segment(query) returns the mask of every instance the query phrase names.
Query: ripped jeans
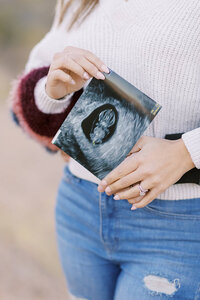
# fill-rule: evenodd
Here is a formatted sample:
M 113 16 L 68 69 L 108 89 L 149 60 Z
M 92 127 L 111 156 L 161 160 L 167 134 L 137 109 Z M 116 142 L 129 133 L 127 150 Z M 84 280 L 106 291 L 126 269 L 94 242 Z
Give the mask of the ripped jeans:
M 56 217 L 56 228 L 58 245 L 61 262 L 65 275 L 69 292 L 77 298 L 91 300 L 146 300 L 161 299 L 200 300 L 200 198 L 181 200 L 162 200 L 156 199 L 145 207 L 134 211 L 130 211 L 131 205 L 127 200 L 114 200 L 113 197 L 97 191 L 97 184 L 74 176 L 66 164 L 64 174 L 59 186 L 55 213 Z

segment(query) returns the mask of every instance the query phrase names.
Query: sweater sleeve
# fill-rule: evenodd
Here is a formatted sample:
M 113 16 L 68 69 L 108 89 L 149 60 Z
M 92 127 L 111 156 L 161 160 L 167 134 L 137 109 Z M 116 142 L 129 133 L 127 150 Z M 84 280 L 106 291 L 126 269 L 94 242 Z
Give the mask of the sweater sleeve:
M 70 102 L 70 98 L 75 94 L 73 93 L 69 94 L 59 100 L 54 99 L 48 96 L 48 95 L 46 92 L 45 85 L 46 87 L 47 76 L 44 76 L 38 81 L 35 87 L 34 94 L 35 102 L 38 109 L 42 112 L 47 114 L 56 113 L 60 113 L 64 111 L 66 109 Z
M 195 129 L 187 132 L 182 135 L 182 138 L 187 149 L 190 154 L 191 157 L 194 164 L 197 169 L 200 169 L 200 127 L 199 127 Z
M 57 151 L 57 147 L 51 143 L 53 137 L 76 102 L 84 90 L 82 89 L 76 92 L 68 99 L 61 100 L 61 106 L 60 111 L 56 111 L 53 113 L 48 112 L 48 104 L 46 109 L 46 113 L 40 110 L 36 104 L 35 94 L 36 88 L 35 90 L 36 85 L 41 79 L 47 75 L 49 67 L 43 67 L 34 69 L 27 74 L 23 75 L 17 79 L 17 81 L 13 84 L 11 96 L 11 109 L 15 119 L 24 131 L 24 132 L 49 149 L 55 152 Z M 59 102 L 60 100 L 56 100 L 52 99 L 52 101 L 56 101 Z
M 45 86 L 46 80 L 53 54 L 61 49 L 58 42 L 55 47 L 54 41 L 58 40 L 57 17 L 55 17 L 53 24 L 50 30 L 39 43 L 35 45 L 31 51 L 23 72 L 18 77 L 11 85 L 10 98 L 10 107 L 13 118 L 28 136 L 34 139 L 41 144 L 54 152 L 57 152 L 58 148 L 50 142 L 53 137 L 72 108 L 82 93 L 83 92 L 83 88 L 76 92 L 66 96 L 61 100 L 51 99 L 46 93 Z

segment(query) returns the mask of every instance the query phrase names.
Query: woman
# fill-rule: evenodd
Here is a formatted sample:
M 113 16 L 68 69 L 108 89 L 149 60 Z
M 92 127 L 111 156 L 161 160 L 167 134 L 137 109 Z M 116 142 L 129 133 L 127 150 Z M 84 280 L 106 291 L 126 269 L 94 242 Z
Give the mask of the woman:
M 59 2 L 53 24 L 48 34 L 32 50 L 23 75 L 17 81 L 12 91 L 12 108 L 15 119 L 27 133 L 53 152 L 59 151 L 50 141 L 92 77 L 103 80 L 108 66 L 160 104 L 162 109 L 135 145 L 126 159 L 100 182 L 96 177 L 70 157 L 58 190 L 56 209 L 56 225 L 60 257 L 70 293 L 75 297 L 82 299 L 99 300 L 166 299 L 170 297 L 174 299 L 200 299 L 200 187 L 199 183 L 200 155 L 200 53 L 199 49 L 200 35 L 199 17 L 200 5 L 198 0 L 189 1 L 183 0 L 156 0 L 152 1 L 140 0 L 92 0 L 88 1 L 73 0 Z

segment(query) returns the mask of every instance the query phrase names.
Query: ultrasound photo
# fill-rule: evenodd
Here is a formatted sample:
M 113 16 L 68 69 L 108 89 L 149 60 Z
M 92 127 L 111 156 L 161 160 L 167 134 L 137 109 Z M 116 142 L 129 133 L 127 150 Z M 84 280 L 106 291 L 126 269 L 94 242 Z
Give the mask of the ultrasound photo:
M 84 91 L 68 115 L 55 136 L 52 142 L 66 153 L 77 161 L 97 177 L 101 180 L 112 170 L 120 164 L 127 156 L 134 145 L 141 136 L 161 108 L 161 106 L 139 90 L 126 80 L 110 69 L 110 74 L 104 73 L 106 78 L 100 81 L 93 77 Z

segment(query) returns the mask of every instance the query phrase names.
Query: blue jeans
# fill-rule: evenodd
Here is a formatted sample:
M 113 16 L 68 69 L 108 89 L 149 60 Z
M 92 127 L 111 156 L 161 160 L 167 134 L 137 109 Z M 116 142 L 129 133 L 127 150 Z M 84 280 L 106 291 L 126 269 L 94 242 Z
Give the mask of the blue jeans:
M 200 198 L 181 200 L 162 200 L 156 199 L 145 207 L 134 211 L 130 211 L 131 205 L 127 200 L 114 200 L 112 196 L 108 196 L 104 193 L 97 192 L 97 184 L 74 176 L 66 164 L 64 174 L 58 190 L 56 209 L 56 228 L 59 253 L 63 269 L 66 277 L 68 289 L 74 296 L 90 300 L 132 300 L 161 299 L 200 300 Z

